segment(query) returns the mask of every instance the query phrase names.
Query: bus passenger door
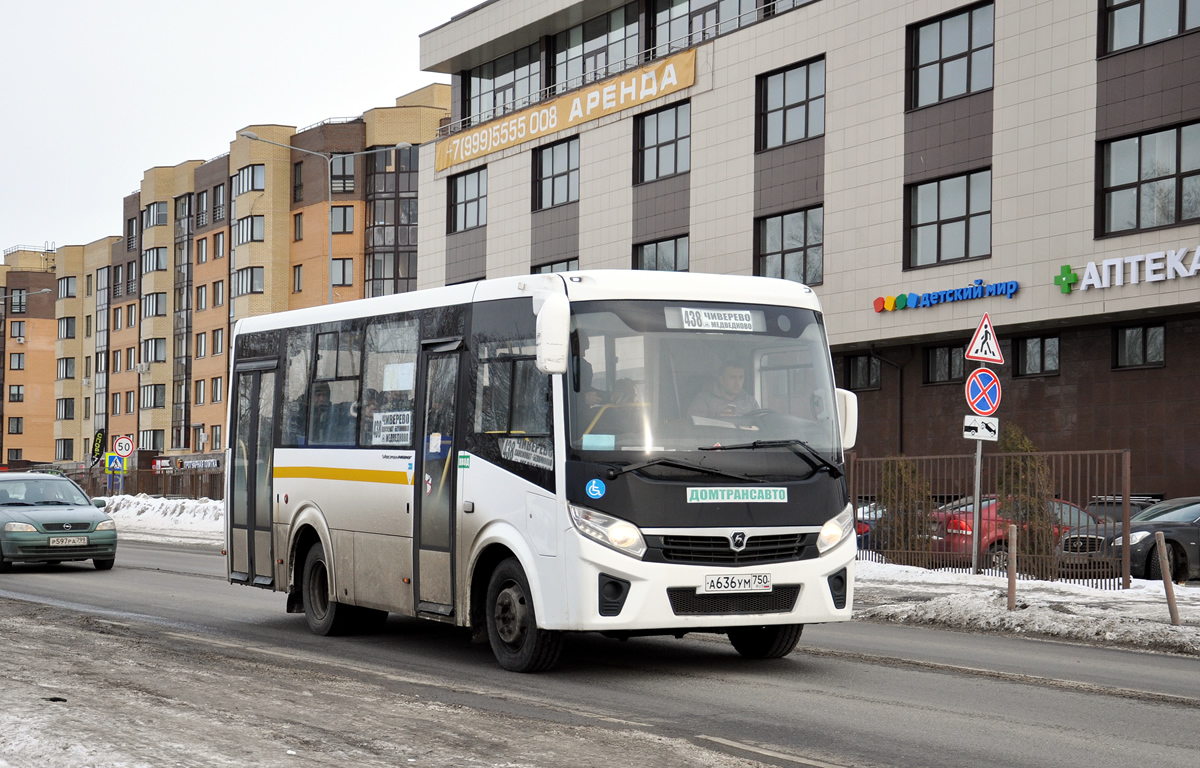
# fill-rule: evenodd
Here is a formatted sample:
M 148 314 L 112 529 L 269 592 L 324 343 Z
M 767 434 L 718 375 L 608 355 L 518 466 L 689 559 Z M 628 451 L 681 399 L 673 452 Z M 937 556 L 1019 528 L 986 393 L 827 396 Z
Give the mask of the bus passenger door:
M 228 553 L 231 581 L 267 588 L 274 587 L 271 486 L 274 432 L 276 408 L 274 360 L 267 363 L 254 363 L 237 369 L 235 388 L 236 403 L 233 448 Z
M 423 350 L 424 390 L 424 425 L 415 493 L 416 584 L 415 595 L 418 613 L 452 616 L 454 595 L 452 549 L 456 503 L 457 447 L 455 442 L 459 367 L 459 350 L 447 351 Z

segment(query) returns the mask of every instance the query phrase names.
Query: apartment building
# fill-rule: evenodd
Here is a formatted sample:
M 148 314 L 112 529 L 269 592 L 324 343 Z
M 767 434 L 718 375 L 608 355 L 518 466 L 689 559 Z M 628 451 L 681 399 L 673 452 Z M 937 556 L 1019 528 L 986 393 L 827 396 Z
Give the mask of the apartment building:
M 420 152 L 420 287 L 540 271 L 613 267 L 761 275 L 807 282 L 821 295 L 839 382 L 860 396 L 860 455 L 967 454 L 964 349 L 984 312 L 991 317 L 1006 362 L 997 369 L 1004 392 L 998 417 L 1021 427 L 1042 450 L 1132 449 L 1134 492 L 1200 494 L 1200 395 L 1193 382 L 1200 365 L 1200 5 L 1190 0 L 1026 0 L 1020 3 L 943 0 L 534 0 L 493 0 L 421 36 L 421 69 L 452 76 L 451 124 Z
M 432 139 L 449 114 L 449 86 L 432 85 L 398 98 L 394 106 L 371 109 L 359 117 L 330 119 L 306 128 L 264 124 L 238 129 L 227 153 L 207 161 L 192 160 L 145 170 L 139 188 L 123 199 L 122 235 L 47 253 L 18 247 L 6 253 L 0 273 L 15 292 L 47 288 L 47 294 L 8 301 L 21 309 L 26 349 L 37 349 L 38 355 L 18 358 L 24 369 L 5 370 L 7 380 L 27 399 L 3 404 L 15 430 L 4 443 L 9 459 L 87 464 L 120 436 L 132 437 L 143 457 L 163 455 L 178 463 L 206 462 L 223 449 L 229 380 L 227 350 L 233 324 L 242 317 L 414 289 L 417 264 L 417 146 Z M 30 391 L 30 381 L 57 383 Z
M 59 357 L 56 340 L 59 330 L 55 309 L 55 270 L 56 254 L 52 248 L 39 249 L 33 246 L 14 246 L 4 251 L 0 272 L 0 315 L 4 321 L 4 329 L 0 339 L 0 354 L 4 363 L 0 370 L 0 392 L 5 393 L 0 403 L 0 446 L 6 463 L 52 462 L 55 450 L 54 431 L 57 381 L 75 379 L 74 359 L 66 356 Z

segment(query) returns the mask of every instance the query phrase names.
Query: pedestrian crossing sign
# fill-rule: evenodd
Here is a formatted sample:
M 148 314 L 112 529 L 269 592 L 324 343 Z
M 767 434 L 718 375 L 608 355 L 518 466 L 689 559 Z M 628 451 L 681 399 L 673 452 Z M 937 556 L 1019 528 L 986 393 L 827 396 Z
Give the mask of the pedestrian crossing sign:
M 127 459 L 111 452 L 105 454 L 104 459 L 106 473 L 124 473 L 126 470 L 126 463 Z
M 1004 364 L 1004 358 L 1002 353 L 988 314 L 985 313 L 964 355 L 966 359 L 975 361 L 1000 365 Z

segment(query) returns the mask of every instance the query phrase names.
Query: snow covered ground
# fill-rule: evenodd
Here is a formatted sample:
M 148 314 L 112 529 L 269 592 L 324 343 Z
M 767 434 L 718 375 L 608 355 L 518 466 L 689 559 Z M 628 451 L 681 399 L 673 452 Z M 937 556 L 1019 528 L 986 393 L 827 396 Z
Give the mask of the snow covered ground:
M 1005 578 L 928 570 L 905 566 L 858 561 L 855 602 L 857 619 L 942 626 L 955 629 L 1049 637 L 1099 644 L 1200 655 L 1200 583 L 1174 587 L 1182 626 L 1172 626 L 1162 583 L 1134 579 L 1131 590 L 1113 591 L 1061 583 L 1022 581 L 1017 585 L 1018 611 L 1007 611 L 1007 582 Z M 128 540 L 220 545 L 223 541 L 223 505 L 221 501 L 154 498 L 145 495 L 112 497 L 106 511 L 116 520 L 120 537 Z

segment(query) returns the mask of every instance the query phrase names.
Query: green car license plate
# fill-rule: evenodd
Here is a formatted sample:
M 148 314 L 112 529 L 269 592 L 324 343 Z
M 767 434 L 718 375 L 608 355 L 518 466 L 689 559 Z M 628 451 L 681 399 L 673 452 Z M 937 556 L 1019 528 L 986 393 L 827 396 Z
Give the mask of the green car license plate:
M 88 543 L 88 538 L 85 536 L 78 536 L 76 537 L 51 537 L 49 540 L 49 546 L 54 547 L 86 546 Z

